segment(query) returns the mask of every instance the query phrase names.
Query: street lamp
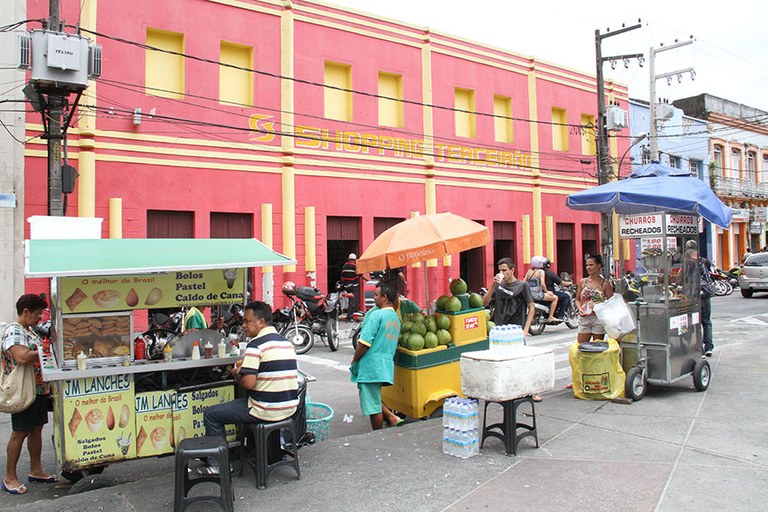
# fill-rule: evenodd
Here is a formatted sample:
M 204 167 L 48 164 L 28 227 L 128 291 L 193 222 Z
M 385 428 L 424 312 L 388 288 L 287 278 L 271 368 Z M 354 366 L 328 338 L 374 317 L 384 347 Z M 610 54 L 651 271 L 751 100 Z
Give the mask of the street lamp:
M 635 137 L 630 145 L 619 160 L 617 171 L 617 179 L 621 179 L 621 170 L 623 162 L 625 158 L 632 148 L 644 140 L 649 135 L 645 132 L 642 132 Z

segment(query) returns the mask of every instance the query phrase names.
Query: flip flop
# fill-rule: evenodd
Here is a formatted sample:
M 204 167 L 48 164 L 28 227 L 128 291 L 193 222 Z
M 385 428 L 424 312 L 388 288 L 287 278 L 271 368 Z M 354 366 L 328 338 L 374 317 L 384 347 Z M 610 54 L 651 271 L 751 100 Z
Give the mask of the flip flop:
M 538 403 L 542 402 L 542 398 L 538 395 L 532 395 L 532 398 L 533 402 Z
M 398 426 L 405 424 L 405 419 L 401 418 L 392 426 L 400 427 Z
M 40 477 L 32 475 L 28 475 L 28 482 L 45 483 L 58 483 L 59 479 L 56 475 L 52 475 L 45 477 Z
M 18 495 L 27 493 L 27 489 L 24 484 L 20 484 L 18 487 L 12 488 L 8 486 L 4 479 L 2 482 L 2 489 L 8 493 Z

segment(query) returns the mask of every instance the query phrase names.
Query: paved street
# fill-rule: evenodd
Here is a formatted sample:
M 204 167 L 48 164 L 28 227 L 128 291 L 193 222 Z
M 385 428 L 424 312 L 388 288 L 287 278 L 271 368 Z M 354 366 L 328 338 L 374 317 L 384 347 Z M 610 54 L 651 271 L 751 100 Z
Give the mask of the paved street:
M 347 340 L 336 354 L 319 344 L 300 360 L 303 368 L 318 379 L 310 385 L 311 400 L 330 404 L 335 411 L 330 440 L 301 450 L 302 481 L 296 482 L 289 471 L 277 471 L 265 492 L 254 489 L 250 472 L 234 480 L 238 510 L 281 508 L 287 510 L 369 510 L 385 508 L 393 510 L 473 510 L 488 508 L 553 510 L 574 509 L 605 510 L 689 510 L 725 505 L 734 510 L 763 510 L 768 491 L 768 446 L 764 434 L 765 395 L 759 392 L 768 381 L 764 370 L 768 355 L 764 332 L 768 321 L 768 295 L 746 300 L 737 295 L 713 299 L 716 350 L 711 362 L 714 369 L 713 383 L 707 393 L 696 393 L 688 379 L 664 388 L 651 388 L 645 399 L 631 406 L 576 400 L 563 388 L 569 378 L 566 350 L 576 333 L 562 326 L 547 329 L 544 335 L 530 339 L 532 343 L 555 348 L 558 384 L 537 408 L 541 449 L 535 450 L 525 441 L 517 457 L 505 457 L 498 442 L 490 440 L 479 456 L 463 461 L 441 454 L 441 420 L 411 420 L 404 427 L 371 433 L 367 418 L 360 416 L 356 390 L 349 382 L 346 368 L 353 351 Z M 30 492 L 23 496 L 0 495 L 0 508 L 26 510 L 172 510 L 173 461 L 172 457 L 127 462 L 107 467 L 102 479 L 114 487 L 49 501 L 68 492 L 69 485 L 30 484 Z M 50 470 L 55 467 L 51 446 L 46 444 L 44 462 Z M 6 439 L 9 431 L 9 416 L 2 415 L 0 426 Z M 365 482 L 362 475 L 379 482 L 386 480 L 388 490 Z M 27 457 L 23 455 L 19 471 L 25 475 Z M 580 505 L 575 508 L 565 507 L 571 501 Z

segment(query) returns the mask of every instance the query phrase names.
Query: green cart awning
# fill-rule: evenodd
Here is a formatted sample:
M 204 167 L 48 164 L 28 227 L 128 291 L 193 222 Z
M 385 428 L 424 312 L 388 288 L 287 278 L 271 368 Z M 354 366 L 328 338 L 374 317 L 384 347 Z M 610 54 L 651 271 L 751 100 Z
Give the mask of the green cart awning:
M 25 276 L 29 278 L 44 277 L 65 277 L 134 274 L 171 271 L 239 268 L 293 265 L 296 261 L 274 251 L 256 239 L 69 239 L 63 240 L 35 239 L 25 241 Z

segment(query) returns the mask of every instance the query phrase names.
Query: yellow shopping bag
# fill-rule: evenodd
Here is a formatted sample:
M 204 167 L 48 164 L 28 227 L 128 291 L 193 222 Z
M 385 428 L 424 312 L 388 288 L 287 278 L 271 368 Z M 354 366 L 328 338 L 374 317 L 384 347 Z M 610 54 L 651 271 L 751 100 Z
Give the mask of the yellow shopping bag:
M 608 348 L 602 352 L 584 352 L 579 350 L 579 343 L 575 342 L 569 349 L 569 359 L 572 370 L 572 380 L 574 396 L 581 399 L 600 400 L 608 400 L 625 396 L 625 374 L 620 363 L 620 346 L 616 340 L 607 338 Z

